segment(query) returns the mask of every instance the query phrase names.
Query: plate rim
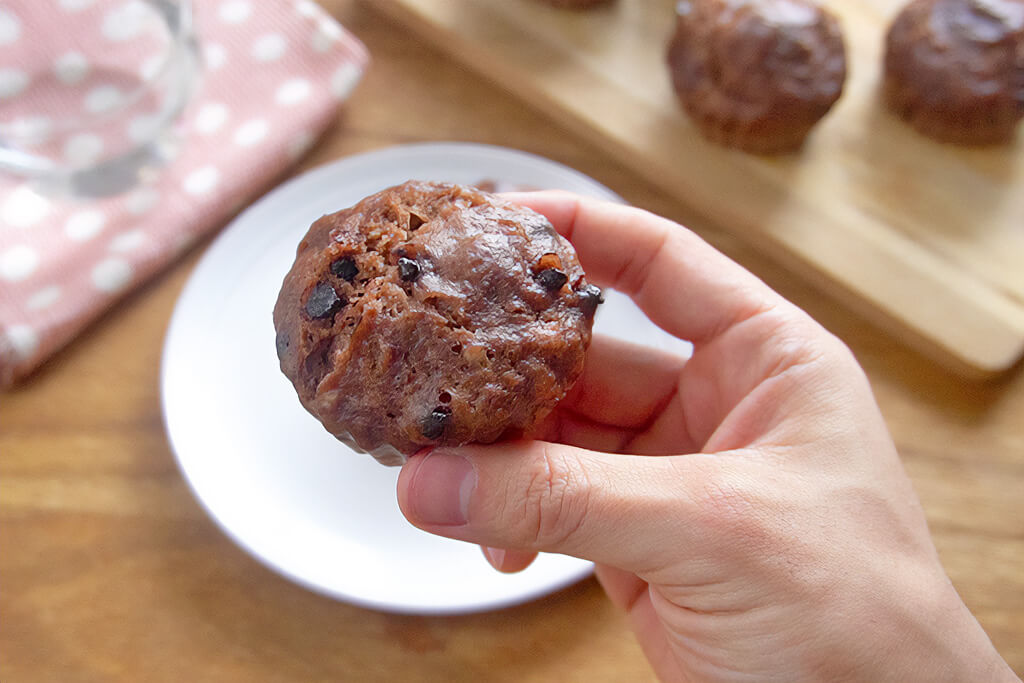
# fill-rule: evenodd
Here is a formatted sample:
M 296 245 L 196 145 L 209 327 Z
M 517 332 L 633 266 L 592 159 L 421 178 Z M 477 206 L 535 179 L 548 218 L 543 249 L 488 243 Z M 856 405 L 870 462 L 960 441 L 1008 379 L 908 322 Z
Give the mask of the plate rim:
M 338 173 L 340 169 L 395 158 L 443 156 L 449 159 L 457 155 L 512 159 L 531 164 L 541 164 L 576 181 L 593 187 L 612 201 L 623 202 L 619 195 L 591 177 L 564 164 L 530 152 L 496 145 L 465 142 L 435 142 L 387 146 L 332 160 L 310 169 L 270 189 L 229 221 L 216 235 L 197 261 L 178 295 L 164 335 L 159 372 L 161 416 L 167 441 L 181 475 L 196 501 L 218 528 L 237 546 L 267 569 L 319 595 L 374 610 L 395 613 L 429 615 L 466 614 L 501 609 L 535 600 L 568 588 L 593 573 L 594 563 L 578 559 L 580 566 L 553 580 L 548 580 L 513 593 L 492 598 L 411 605 L 405 602 L 381 600 L 311 580 L 269 557 L 227 524 L 200 492 L 181 455 L 180 435 L 176 439 L 172 416 L 169 377 L 175 356 L 176 340 L 181 337 L 188 305 L 195 297 L 203 275 L 217 259 L 232 234 L 261 213 L 287 201 L 296 189 Z

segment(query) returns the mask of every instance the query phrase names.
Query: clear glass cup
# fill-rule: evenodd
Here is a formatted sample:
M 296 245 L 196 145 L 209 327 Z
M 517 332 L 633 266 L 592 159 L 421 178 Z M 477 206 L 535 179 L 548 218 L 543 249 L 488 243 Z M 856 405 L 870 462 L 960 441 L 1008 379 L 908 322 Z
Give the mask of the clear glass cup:
M 0 3 L 0 171 L 29 179 L 40 193 L 91 197 L 109 195 L 128 189 L 155 172 L 175 154 L 176 144 L 172 125 L 191 96 L 200 72 L 190 0 L 10 0 Z

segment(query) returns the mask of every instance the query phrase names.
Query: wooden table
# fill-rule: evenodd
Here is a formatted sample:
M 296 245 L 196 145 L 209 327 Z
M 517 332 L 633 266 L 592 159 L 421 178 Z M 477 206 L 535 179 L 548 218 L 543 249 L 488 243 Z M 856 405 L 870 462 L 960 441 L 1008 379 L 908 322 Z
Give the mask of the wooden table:
M 16 390 L 0 398 L 0 677 L 4 681 L 511 681 L 647 681 L 654 680 L 627 626 L 592 580 L 536 602 L 492 613 L 453 617 L 413 617 L 371 612 L 314 595 L 263 568 L 226 538 L 202 511 L 183 481 L 164 437 L 158 395 L 158 374 L 163 337 L 175 301 L 204 244 L 135 293 Z M 526 106 L 417 41 L 368 8 L 343 0 L 323 3 L 367 43 L 376 61 L 333 129 L 296 172 L 348 154 L 397 143 L 427 140 L 466 140 L 506 145 L 545 155 L 586 172 L 635 203 L 687 223 L 845 339 L 864 364 L 924 505 L 946 568 L 963 597 L 1017 673 L 1024 673 L 1024 374 L 1019 369 L 999 383 L 973 384 L 952 376 L 900 346 L 821 293 L 700 221 L 671 198 L 659 193 Z

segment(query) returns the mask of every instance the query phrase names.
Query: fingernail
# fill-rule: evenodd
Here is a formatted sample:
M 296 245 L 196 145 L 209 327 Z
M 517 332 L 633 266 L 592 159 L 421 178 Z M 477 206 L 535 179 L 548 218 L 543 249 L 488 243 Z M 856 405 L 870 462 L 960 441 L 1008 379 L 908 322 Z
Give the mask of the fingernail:
M 502 549 L 485 546 L 484 545 L 483 550 L 490 564 L 496 569 L 500 571 L 502 568 L 506 554 L 506 550 Z
M 425 456 L 416 471 L 410 484 L 413 501 L 413 510 L 420 521 L 429 524 L 453 526 L 466 524 L 468 518 L 469 500 L 477 481 L 476 473 L 470 461 L 463 457 L 434 450 Z

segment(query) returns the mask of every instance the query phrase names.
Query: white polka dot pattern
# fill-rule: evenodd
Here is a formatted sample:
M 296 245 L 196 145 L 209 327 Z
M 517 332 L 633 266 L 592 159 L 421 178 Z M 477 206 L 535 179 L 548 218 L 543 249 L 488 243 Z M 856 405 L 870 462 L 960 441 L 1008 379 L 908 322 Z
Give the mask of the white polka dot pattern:
M 21 21 L 14 13 L 7 9 L 0 7 L 0 46 L 6 46 L 17 42 L 21 35 Z
M 16 228 L 30 228 L 46 217 L 51 212 L 51 201 L 33 191 L 28 185 L 22 185 L 13 189 L 8 195 L 0 208 L 0 217 L 7 224 Z
M 113 252 L 128 252 L 133 251 L 146 242 L 145 234 L 138 230 L 132 230 L 119 235 L 112 240 L 109 246 L 109 250 Z
M 141 187 L 132 191 L 125 197 L 124 204 L 124 208 L 128 213 L 136 216 L 144 214 L 154 207 L 160 199 L 159 193 L 153 187 Z
M 60 298 L 62 289 L 57 285 L 51 285 L 38 290 L 30 295 L 26 301 L 26 308 L 31 311 L 35 311 L 44 310 L 54 305 Z
M 82 54 L 78 52 L 68 52 L 58 56 L 54 63 L 54 72 L 58 80 L 70 85 L 75 84 L 83 80 L 88 74 L 90 67 L 87 58 Z
M 197 114 L 195 120 L 195 128 L 200 134 L 208 135 L 216 132 L 221 128 L 228 118 L 228 111 L 226 106 L 220 103 L 212 102 L 202 105 Z
M 89 166 L 99 158 L 103 150 L 103 141 L 98 135 L 90 133 L 82 133 L 69 137 L 64 146 L 64 156 L 69 163 L 75 166 Z
M 238 24 L 247 20 L 252 12 L 252 8 L 249 2 L 245 0 L 229 0 L 220 4 L 219 15 L 224 22 L 231 24 Z
M 203 45 L 203 53 L 206 67 L 210 70 L 217 70 L 224 66 L 227 60 L 227 51 L 224 46 L 218 43 L 208 43 Z
M 85 108 L 89 113 L 96 114 L 107 112 L 115 108 L 121 103 L 123 96 L 121 92 L 116 86 L 110 85 L 101 85 L 89 91 L 86 95 L 84 102 Z
M 27 325 L 21 324 L 17 324 L 9 326 L 4 333 L 6 341 L 13 350 L 16 359 L 30 359 L 35 352 L 39 344 L 39 339 L 38 335 L 34 329 Z
M 330 83 L 331 90 L 333 94 L 337 99 L 342 100 L 348 97 L 357 84 L 361 76 L 361 70 L 356 67 L 353 64 L 347 63 L 339 67 L 332 76 Z
M 269 130 L 269 125 L 266 120 L 260 119 L 256 119 L 247 122 L 238 128 L 234 136 L 234 142 L 239 145 L 244 146 L 251 146 L 257 144 L 265 138 Z
M 279 60 L 285 53 L 287 46 L 287 42 L 284 37 L 276 33 L 261 36 L 254 44 L 250 53 L 253 59 L 262 62 L 269 62 Z
M 36 270 L 39 262 L 38 253 L 31 247 L 24 245 L 17 245 L 0 252 L 0 279 L 9 282 L 15 282 L 26 279 Z
M 302 17 L 315 17 L 320 10 L 316 3 L 311 0 L 299 0 L 296 4 L 296 10 Z
M 46 143 L 50 139 L 53 126 L 52 120 L 46 116 L 26 116 L 12 121 L 10 125 L 13 136 L 27 145 L 34 146 Z
M 130 40 L 139 36 L 147 27 L 147 23 L 153 22 L 152 11 L 140 0 L 130 0 L 124 4 L 110 11 L 103 20 L 102 29 L 103 35 L 110 40 L 117 42 Z
M 83 242 L 91 239 L 102 230 L 106 220 L 105 216 L 98 210 L 90 209 L 85 209 L 72 214 L 67 220 L 65 224 L 65 233 L 68 239 L 78 242 Z
M 95 0 L 59 0 L 59 6 L 63 9 L 69 12 L 77 12 L 86 9 L 94 4 Z
M 220 178 L 220 174 L 216 167 L 208 165 L 200 168 L 192 172 L 185 176 L 182 186 L 185 192 L 190 195 L 196 196 L 207 195 L 217 186 Z
M 308 98 L 312 91 L 312 85 L 308 80 L 300 78 L 296 78 L 287 81 L 278 88 L 275 95 L 275 100 L 279 105 L 289 106 L 300 103 Z
M 341 39 L 343 33 L 339 26 L 332 20 L 325 18 L 317 23 L 317 27 L 312 37 L 311 45 L 316 52 L 323 53 L 329 51 L 333 46 L 335 42 Z
M 288 145 L 287 149 L 287 153 L 290 159 L 295 160 L 299 158 L 309 150 L 315 140 L 315 136 L 311 133 L 307 131 L 303 131 L 296 136 Z
M 138 72 L 141 78 L 147 82 L 155 78 L 165 66 L 167 62 L 165 54 L 158 53 L 144 59 L 140 63 Z
M 133 275 L 133 269 L 128 262 L 120 258 L 108 258 L 98 263 L 91 271 L 92 282 L 96 288 L 104 292 L 116 292 L 125 288 L 129 283 Z
M 166 163 L 139 169 L 139 185 L 119 196 L 89 200 L 42 197 L 27 184 L 0 177 L 0 388 L 28 372 L 132 287 L 146 279 L 207 232 L 218 227 L 308 149 L 334 117 L 339 97 L 345 97 L 359 80 L 368 56 L 361 44 L 311 0 L 202 0 L 192 3 L 202 56 L 202 75 L 181 118 L 169 123 L 134 98 L 140 82 L 159 84 L 174 74 L 160 50 L 149 0 L 0 0 L 0 49 L 13 58 L 0 60 L 0 99 L 12 138 L 27 149 L 47 150 L 52 158 L 83 168 L 144 143 L 160 151 Z M 57 30 L 37 36 L 33 26 L 68 26 L 70 31 L 92 30 L 104 49 L 91 53 L 81 37 Z M 60 100 L 44 110 L 23 107 L 44 83 Z M 69 130 L 62 120 L 64 114 L 115 122 L 87 130 Z
M 12 67 L 0 68 L 0 100 L 9 99 L 13 98 L 26 89 L 30 81 L 29 75 L 20 69 Z

